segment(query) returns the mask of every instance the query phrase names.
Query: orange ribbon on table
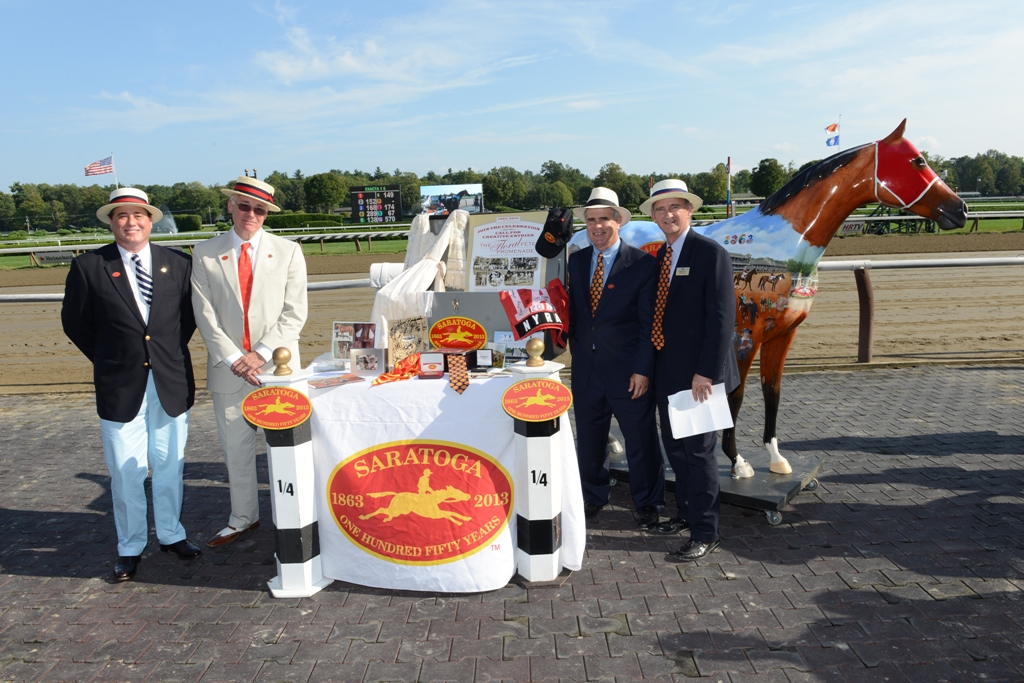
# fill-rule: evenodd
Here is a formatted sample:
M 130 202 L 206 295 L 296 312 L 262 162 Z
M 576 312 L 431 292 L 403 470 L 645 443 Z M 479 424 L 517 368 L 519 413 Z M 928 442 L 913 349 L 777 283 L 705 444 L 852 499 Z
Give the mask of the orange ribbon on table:
M 397 362 L 391 371 L 380 375 L 372 381 L 372 385 L 375 386 L 381 384 L 410 379 L 416 376 L 420 373 L 420 353 L 415 353 Z

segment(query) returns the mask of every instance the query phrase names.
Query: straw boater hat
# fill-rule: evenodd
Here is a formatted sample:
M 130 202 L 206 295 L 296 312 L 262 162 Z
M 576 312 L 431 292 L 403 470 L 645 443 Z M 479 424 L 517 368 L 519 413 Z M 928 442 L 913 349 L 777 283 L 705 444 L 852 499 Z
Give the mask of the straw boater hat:
M 269 211 L 274 212 L 278 212 L 282 210 L 273 203 L 274 187 L 266 183 L 250 177 L 242 176 L 237 178 L 232 188 L 222 188 L 221 192 L 229 197 L 238 196 L 258 201 L 262 205 L 266 206 Z
M 592 189 L 590 196 L 586 204 L 582 207 L 575 208 L 573 212 L 576 217 L 584 221 L 586 220 L 585 211 L 590 208 L 609 208 L 614 210 L 618 215 L 620 219 L 620 227 L 631 220 L 631 215 L 630 211 L 620 206 L 617 193 L 608 188 L 602 187 L 597 187 Z
M 689 191 L 685 182 L 678 179 L 666 179 L 654 184 L 651 190 L 650 198 L 641 204 L 639 208 L 645 214 L 650 216 L 654 203 L 663 199 L 674 198 L 683 198 L 688 200 L 693 206 L 694 212 L 701 207 L 703 203 L 702 199 Z
M 117 206 L 130 205 L 141 206 L 147 210 L 153 223 L 160 221 L 164 215 L 159 209 L 149 204 L 148 195 L 140 189 L 125 187 L 112 191 L 109 196 L 109 203 L 98 209 L 96 215 L 99 220 L 107 224 L 111 224 L 110 215 Z

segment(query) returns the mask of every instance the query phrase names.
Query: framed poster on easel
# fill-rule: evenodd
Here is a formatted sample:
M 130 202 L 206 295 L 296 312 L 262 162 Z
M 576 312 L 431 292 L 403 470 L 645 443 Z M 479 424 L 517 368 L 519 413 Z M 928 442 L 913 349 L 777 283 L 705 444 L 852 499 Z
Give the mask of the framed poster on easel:
M 541 289 L 547 282 L 547 261 L 536 252 L 535 245 L 542 231 L 547 215 L 547 211 L 470 215 L 467 255 L 470 273 L 467 279 L 467 290 L 471 292 L 493 292 L 512 289 Z

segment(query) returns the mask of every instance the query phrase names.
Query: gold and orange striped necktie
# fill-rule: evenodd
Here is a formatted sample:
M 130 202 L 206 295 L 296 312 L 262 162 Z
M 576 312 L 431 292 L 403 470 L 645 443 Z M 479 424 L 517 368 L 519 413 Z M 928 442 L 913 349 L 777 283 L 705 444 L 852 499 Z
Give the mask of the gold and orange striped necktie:
M 666 250 L 661 260 L 656 302 L 652 325 L 651 338 L 655 349 L 660 350 L 664 348 L 665 342 L 663 327 L 663 322 L 670 282 L 670 274 L 672 255 L 672 249 L 671 245 L 666 244 Z
M 590 292 L 591 314 L 595 315 L 604 285 L 604 263 L 603 254 L 599 253 L 594 273 L 591 284 Z

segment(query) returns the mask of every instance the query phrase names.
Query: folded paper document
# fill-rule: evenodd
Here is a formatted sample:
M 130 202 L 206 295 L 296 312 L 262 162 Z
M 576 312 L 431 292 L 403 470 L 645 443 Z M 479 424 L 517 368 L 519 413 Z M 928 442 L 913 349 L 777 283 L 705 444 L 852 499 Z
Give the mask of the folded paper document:
M 712 388 L 712 394 L 703 404 L 695 400 L 690 389 L 679 392 L 668 397 L 668 410 L 673 437 L 677 439 L 733 427 L 732 420 L 724 384 L 714 384 Z

